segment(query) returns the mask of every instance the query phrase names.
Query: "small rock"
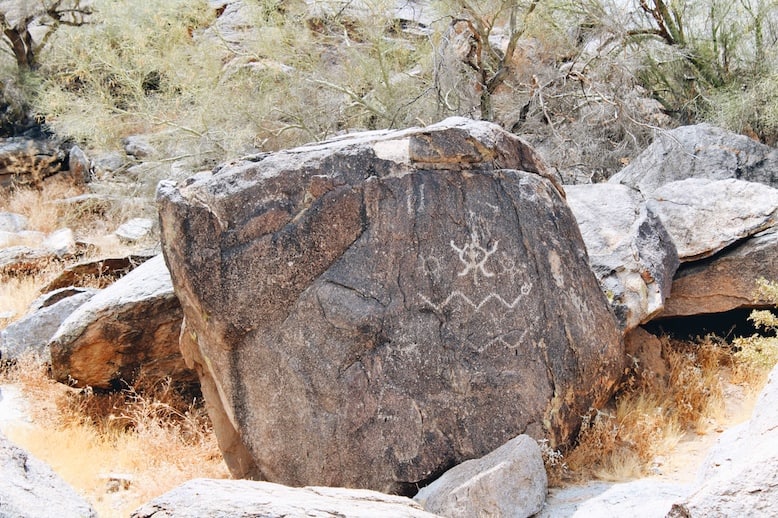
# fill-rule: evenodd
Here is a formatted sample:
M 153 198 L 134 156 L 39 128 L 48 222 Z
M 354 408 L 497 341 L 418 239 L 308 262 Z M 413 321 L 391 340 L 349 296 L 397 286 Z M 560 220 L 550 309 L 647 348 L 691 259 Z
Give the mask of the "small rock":
M 157 152 L 153 145 L 150 144 L 145 135 L 133 135 L 125 138 L 123 141 L 125 152 L 129 155 L 139 159 L 147 158 Z
M 96 156 L 93 161 L 94 169 L 98 172 L 114 172 L 126 165 L 126 158 L 121 154 L 117 152 L 110 152 L 112 153 L 107 153 Z
M 91 164 L 88 158 L 81 148 L 75 145 L 70 149 L 69 154 L 68 165 L 71 176 L 79 183 L 86 183 L 90 181 L 92 176 Z
M 486 516 L 523 518 L 534 515 L 542 509 L 547 489 L 547 479 L 540 449 L 536 441 L 527 435 L 520 435 L 482 458 L 466 461 L 443 474 L 440 478 L 424 488 L 414 497 L 427 511 L 450 518 L 461 517 Z
M 24 215 L 8 212 L 0 212 L 0 231 L 16 233 L 27 229 L 28 223 L 27 219 Z
M 121 225 L 114 233 L 118 237 L 123 241 L 127 243 L 134 243 L 143 239 L 149 236 L 154 225 L 154 221 L 147 218 L 134 218 Z
M 61 258 L 74 253 L 76 249 L 76 244 L 74 234 L 72 230 L 68 228 L 62 228 L 48 235 L 42 244 L 42 247 L 50 251 L 59 258 Z

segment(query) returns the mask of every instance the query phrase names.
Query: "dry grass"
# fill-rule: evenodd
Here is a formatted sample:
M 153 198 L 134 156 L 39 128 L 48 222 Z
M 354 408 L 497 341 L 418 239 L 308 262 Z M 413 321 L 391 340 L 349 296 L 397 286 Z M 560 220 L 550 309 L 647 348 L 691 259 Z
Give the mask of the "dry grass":
M 728 344 L 715 337 L 707 337 L 696 342 L 683 342 L 664 337 L 662 341 L 662 355 L 668 367 L 669 377 L 664 383 L 636 367 L 630 374 L 622 389 L 607 408 L 591 412 L 584 417 L 577 445 L 563 456 L 558 452 L 544 452 L 550 483 L 557 486 L 595 478 L 613 481 L 623 481 L 646 475 L 656 458 L 670 454 L 687 433 L 704 435 L 710 431 L 711 424 L 722 418 L 724 409 L 724 388 L 727 383 L 742 384 L 753 394 L 763 386 L 770 370 L 778 358 L 778 345 L 774 350 L 764 345 L 765 338 L 753 338 L 759 345 Z
M 49 464 L 70 484 L 88 499 L 102 517 L 126 516 L 143 503 L 194 477 L 227 478 L 227 472 L 200 399 L 190 400 L 173 390 L 169 382 L 164 382 L 143 393 L 132 387 L 115 394 L 97 394 L 89 390 L 77 391 L 49 379 L 46 365 L 33 358 L 26 358 L 0 374 L 0 383 L 16 383 L 35 405 L 30 408 L 33 422 L 29 427 L 11 429 L 6 432 L 12 440 Z M 120 479 L 125 477 L 129 482 L 125 485 Z

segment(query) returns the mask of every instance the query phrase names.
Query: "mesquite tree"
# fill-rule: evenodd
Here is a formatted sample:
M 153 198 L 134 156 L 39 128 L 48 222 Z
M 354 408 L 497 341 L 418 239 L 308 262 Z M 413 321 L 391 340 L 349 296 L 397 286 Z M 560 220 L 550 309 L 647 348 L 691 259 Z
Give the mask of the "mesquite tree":
M 93 11 L 87 0 L 57 0 L 41 1 L 19 0 L 0 2 L 0 28 L 2 28 L 3 41 L 11 52 L 15 60 L 20 73 L 32 71 L 38 67 L 38 54 L 58 27 L 65 25 L 77 26 L 85 24 Z

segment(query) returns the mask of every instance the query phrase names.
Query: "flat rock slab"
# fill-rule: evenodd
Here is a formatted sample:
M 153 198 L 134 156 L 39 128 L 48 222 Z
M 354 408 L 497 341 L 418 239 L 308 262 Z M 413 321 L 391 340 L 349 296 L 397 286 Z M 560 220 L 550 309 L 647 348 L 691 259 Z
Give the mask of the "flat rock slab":
M 250 518 L 323 517 L 365 518 L 384 517 L 411 518 L 433 518 L 437 515 L 426 512 L 413 500 L 366 490 L 324 487 L 293 488 L 273 483 L 239 480 L 194 479 L 151 501 L 133 512 L 131 518 L 199 518 L 203 517 L 226 518 Z
M 615 312 L 625 333 L 650 319 L 662 311 L 666 299 L 670 293 L 673 276 L 680 265 L 675 245 L 660 219 L 648 206 L 640 192 L 622 184 L 597 184 L 566 186 L 567 200 L 577 220 L 589 255 L 591 266 Z
M 657 213 L 675 243 L 680 261 L 693 261 L 708 257 L 736 242 L 775 225 L 778 208 L 778 190 L 762 184 L 733 179 L 721 180 L 712 180 L 704 178 L 691 178 L 659 186 L 651 195 L 648 206 Z
M 773 304 L 768 300 L 761 299 L 755 291 L 760 279 L 778 279 L 778 229 L 771 228 L 705 261 L 686 264 L 679 269 L 674 279 L 671 293 L 660 316 L 664 318 L 724 312 L 739 308 L 769 307 Z
M 239 161 L 180 183 L 161 183 L 158 194 L 165 256 L 185 315 L 181 350 L 198 372 L 225 459 L 234 475 L 257 477 L 285 484 L 359 487 L 408 494 L 461 461 L 485 455 L 521 433 L 548 438 L 553 445 L 567 444 L 574 436 L 583 414 L 607 401 L 622 371 L 625 354 L 615 319 L 591 269 L 575 219 L 542 162 L 524 141 L 492 124 L 457 118 L 423 129 L 355 134 L 320 144 Z
M 592 482 L 586 485 L 561 488 L 551 490 L 543 510 L 534 516 L 536 518 L 593 518 L 598 517 L 665 518 L 675 502 L 687 496 L 693 490 L 690 485 L 670 483 L 651 479 L 640 479 L 632 482 L 620 483 Z

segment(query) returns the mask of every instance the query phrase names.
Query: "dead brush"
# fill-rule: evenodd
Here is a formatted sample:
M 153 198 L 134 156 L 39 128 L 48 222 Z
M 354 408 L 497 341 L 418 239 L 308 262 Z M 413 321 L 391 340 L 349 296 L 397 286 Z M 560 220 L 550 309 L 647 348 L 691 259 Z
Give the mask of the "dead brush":
M 190 479 L 199 477 L 227 478 L 228 474 L 201 399 L 182 392 L 168 379 L 151 383 L 146 380 L 127 386 L 120 392 L 102 393 L 89 389 L 76 389 L 53 381 L 49 376 L 49 366 L 30 355 L 0 369 L 0 383 L 15 383 L 33 404 L 28 405 L 32 425 L 6 430 L 10 439 L 51 465 L 60 476 L 87 497 L 101 516 L 127 516 L 140 505 Z M 127 483 L 118 490 L 109 488 L 106 480 L 114 474 L 120 474 Z
M 648 382 L 653 378 L 636 366 L 628 375 L 622 389 L 606 409 L 593 410 L 583 418 L 576 446 L 564 455 L 568 471 L 566 481 L 577 481 L 592 478 L 611 480 L 624 480 L 644 475 L 656 457 L 671 450 L 687 431 L 704 433 L 708 419 L 719 411 L 723 403 L 723 389 L 722 368 L 732 365 L 732 347 L 710 336 L 697 342 L 685 342 L 662 337 L 662 355 L 669 367 L 669 376 L 665 383 Z
M 212 435 L 211 425 L 204 407 L 203 399 L 197 395 L 188 397 L 174 387 L 172 380 L 168 378 L 151 382 L 141 375 L 138 380 L 131 385 L 125 383 L 125 388 L 118 392 L 97 392 L 88 387 L 77 391 L 72 391 L 59 401 L 59 411 L 66 421 L 77 422 L 86 422 L 95 428 L 100 434 L 108 436 L 125 433 L 129 433 L 148 439 L 148 447 L 170 448 L 169 440 L 173 440 L 184 445 L 199 445 L 207 441 Z

